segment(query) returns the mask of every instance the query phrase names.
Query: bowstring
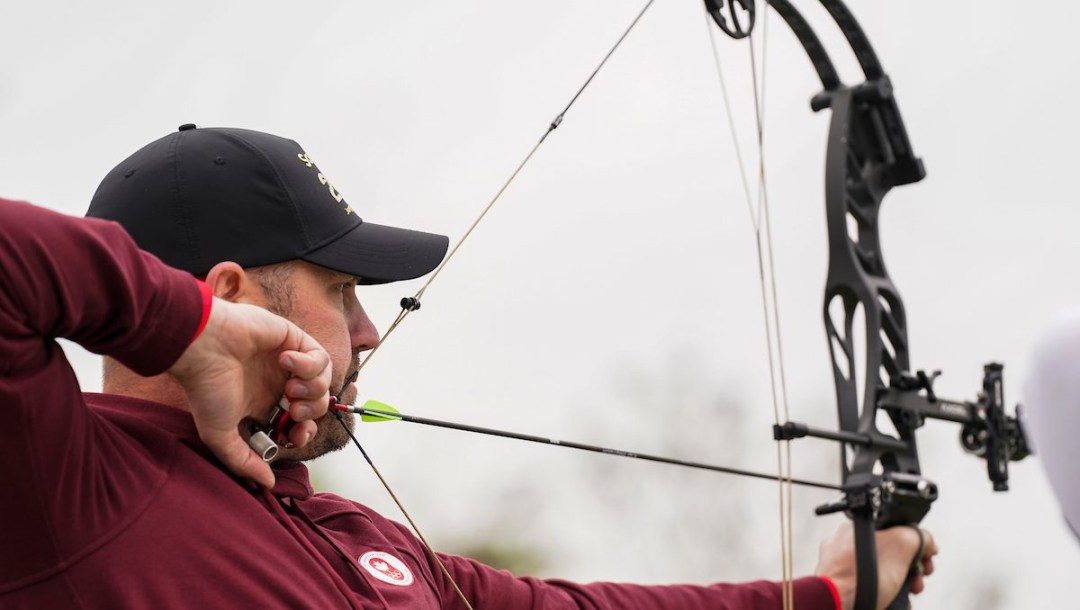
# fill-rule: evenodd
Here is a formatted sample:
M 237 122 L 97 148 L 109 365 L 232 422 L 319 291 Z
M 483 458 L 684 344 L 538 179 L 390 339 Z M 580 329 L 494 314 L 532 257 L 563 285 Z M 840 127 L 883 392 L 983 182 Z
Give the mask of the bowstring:
M 777 351 L 777 362 L 783 411 L 783 422 L 791 421 L 790 414 L 780 318 L 780 302 L 777 283 L 766 173 L 764 129 L 765 119 L 766 83 L 769 11 L 763 9 L 762 20 L 762 48 L 760 88 L 755 81 L 753 89 L 757 99 L 755 115 L 757 119 L 759 146 L 759 195 L 763 213 L 768 253 L 770 286 L 773 298 L 773 321 Z M 793 581 L 794 577 L 793 560 L 793 511 L 792 452 L 790 440 L 781 441 L 784 447 L 785 463 L 780 470 L 780 475 L 783 480 L 779 486 L 785 488 L 786 505 L 781 512 L 781 520 L 786 515 L 786 571 L 788 578 L 785 582 L 788 610 L 794 610 Z M 755 64 L 753 56 L 754 48 L 751 42 L 751 64 Z
M 706 9 L 705 21 L 723 99 L 725 111 L 755 240 L 769 367 L 774 423 L 780 425 L 783 412 L 783 421 L 790 421 L 788 397 L 780 328 L 780 317 L 766 175 L 764 129 L 765 103 L 765 72 L 768 35 L 768 10 L 762 12 L 762 43 L 761 74 L 759 80 L 753 33 L 748 36 L 756 135 L 758 147 L 757 197 L 755 205 L 734 119 L 718 46 L 709 14 Z M 790 441 L 776 441 L 777 461 L 778 503 L 780 521 L 782 603 L 784 610 L 793 610 L 793 548 L 792 465 Z
M 791 421 L 786 379 L 785 362 L 780 321 L 780 303 L 775 266 L 775 253 L 771 227 L 771 217 L 767 185 L 765 153 L 765 106 L 769 11 L 764 9 L 762 14 L 761 72 L 760 83 L 757 77 L 753 40 L 749 46 L 755 99 L 755 116 L 757 125 L 759 160 L 758 190 L 761 213 L 765 229 L 769 279 L 772 298 L 773 325 L 777 352 L 776 367 L 778 371 L 781 401 L 784 422 Z M 785 578 L 783 582 L 785 606 L 786 610 L 794 610 L 793 582 L 794 578 L 793 557 L 793 511 L 792 452 L 790 440 L 778 441 L 778 446 L 783 445 L 785 462 L 777 468 L 780 481 L 781 495 L 786 501 L 781 509 L 782 544 L 785 548 L 782 554 Z M 777 414 L 777 424 L 781 423 Z M 762 6 L 767 9 L 767 3 Z

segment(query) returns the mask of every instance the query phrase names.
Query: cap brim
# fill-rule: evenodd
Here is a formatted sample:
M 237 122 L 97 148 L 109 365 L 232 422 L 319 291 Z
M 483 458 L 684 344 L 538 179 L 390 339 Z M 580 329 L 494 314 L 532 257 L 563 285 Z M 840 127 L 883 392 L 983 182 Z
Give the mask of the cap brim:
M 448 248 L 448 237 L 440 235 L 363 222 L 358 226 L 327 245 L 300 257 L 306 261 L 344 273 L 357 276 L 361 284 L 379 284 L 417 278 L 430 272 L 440 264 Z

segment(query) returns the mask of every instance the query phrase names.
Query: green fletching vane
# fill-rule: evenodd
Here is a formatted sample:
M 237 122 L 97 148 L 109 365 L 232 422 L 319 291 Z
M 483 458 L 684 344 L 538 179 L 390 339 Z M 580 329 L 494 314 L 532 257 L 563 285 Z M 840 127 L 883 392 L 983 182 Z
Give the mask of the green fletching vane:
M 366 410 L 370 409 L 388 413 L 398 414 L 397 410 L 391 406 L 381 402 L 373 400 L 369 400 L 363 404 L 362 408 Z M 399 420 L 400 418 L 387 415 L 379 415 L 368 413 L 361 414 L 361 421 L 366 422 L 378 422 Z

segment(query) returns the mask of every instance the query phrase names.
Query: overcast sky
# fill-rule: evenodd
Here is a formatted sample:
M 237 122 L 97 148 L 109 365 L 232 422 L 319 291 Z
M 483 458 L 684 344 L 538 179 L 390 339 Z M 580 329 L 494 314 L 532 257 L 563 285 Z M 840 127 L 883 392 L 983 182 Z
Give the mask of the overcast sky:
M 773 471 L 769 387 L 753 231 L 735 161 L 700 1 L 659 0 L 527 168 L 361 378 L 361 392 L 406 411 L 578 440 L 621 441 L 640 451 L 659 451 L 652 438 L 686 432 L 681 458 L 709 460 L 732 442 L 731 429 L 700 424 L 745 419 L 750 467 Z M 460 236 L 641 7 L 625 0 L 459 0 L 452 2 L 189 2 L 160 9 L 146 2 L 9 3 L 0 22 L 0 194 L 81 215 L 101 176 L 135 149 L 185 123 L 254 128 L 298 139 L 365 219 Z M 850 1 L 893 81 L 914 148 L 926 161 L 927 180 L 895 190 L 884 204 L 881 225 L 886 261 L 907 305 L 913 366 L 944 371 L 937 392 L 958 399 L 974 398 L 985 361 L 1006 362 L 1007 398 L 1018 401 L 1031 342 L 1056 312 L 1080 305 L 1074 262 L 1080 260 L 1075 176 L 1080 123 L 1072 109 L 1080 86 L 1075 2 L 1024 13 L 1007 3 Z M 394 425 L 365 433 L 371 451 L 434 540 L 452 543 L 475 523 L 488 523 L 514 490 L 541 489 L 570 516 L 531 533 L 565 568 L 551 571 L 578 579 L 723 580 L 729 575 L 653 558 L 685 552 L 647 534 L 649 517 L 593 505 L 588 488 L 572 481 L 584 457 Z M 976 607 L 974 587 L 999 578 L 1009 608 L 1063 607 L 1080 566 L 1078 544 L 1066 530 L 1036 458 L 1013 466 L 1013 491 L 993 494 L 982 463 L 961 451 L 952 424 L 930 423 L 922 440 L 922 468 L 941 488 L 941 499 L 926 521 L 944 545 L 938 571 L 920 607 Z M 821 178 L 828 113 L 811 114 L 807 102 L 820 86 L 793 36 L 773 13 L 768 21 L 765 142 L 791 417 L 833 427 L 832 382 L 820 316 L 826 257 Z M 767 554 L 775 547 L 775 488 L 707 475 L 691 484 L 715 489 L 714 501 L 750 506 L 763 532 L 750 549 L 701 546 L 718 555 Z M 741 410 L 653 420 L 665 434 L 643 434 L 620 417 L 628 401 L 651 399 L 660 411 L 677 397 L 724 396 Z M 721 40 L 720 51 L 748 164 L 755 158 L 747 46 Z M 319 472 L 327 487 L 396 515 L 354 451 L 330 458 Z M 821 8 L 801 1 L 849 83 L 859 75 Z M 381 327 L 394 318 L 397 300 L 417 284 L 366 290 L 364 304 Z M 795 526 L 824 536 L 836 522 L 813 517 L 811 508 L 832 496 L 800 491 Z M 84 387 L 100 388 L 96 359 L 74 352 Z M 831 473 L 836 466 L 797 456 L 796 472 Z M 797 551 L 799 572 L 812 570 L 815 544 Z M 589 538 L 601 523 L 623 533 L 619 540 Z M 649 484 L 641 496 L 671 497 L 682 490 Z

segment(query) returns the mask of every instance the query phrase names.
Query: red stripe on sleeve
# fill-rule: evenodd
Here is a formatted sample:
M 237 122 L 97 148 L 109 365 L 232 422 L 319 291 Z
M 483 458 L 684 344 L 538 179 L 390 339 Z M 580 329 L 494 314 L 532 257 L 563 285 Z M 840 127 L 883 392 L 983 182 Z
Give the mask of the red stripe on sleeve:
M 840 594 L 834 582 L 830 578 L 823 576 L 818 577 L 825 582 L 832 594 L 836 610 L 843 610 Z
M 193 342 L 199 337 L 207 325 L 211 310 L 213 301 L 213 294 L 211 289 L 208 284 L 200 280 L 196 279 L 197 284 L 202 298 L 202 315 L 198 326 L 190 341 Z

